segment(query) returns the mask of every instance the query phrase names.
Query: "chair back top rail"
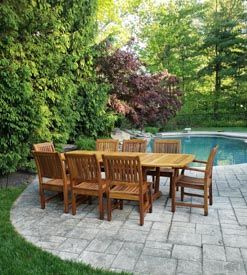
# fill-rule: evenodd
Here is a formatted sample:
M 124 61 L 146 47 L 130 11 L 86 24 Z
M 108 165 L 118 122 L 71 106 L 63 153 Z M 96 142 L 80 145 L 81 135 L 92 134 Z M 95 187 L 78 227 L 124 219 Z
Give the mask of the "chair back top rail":
M 133 139 L 129 140 L 123 140 L 123 144 L 122 149 L 123 152 L 146 152 L 147 140 L 139 139 Z
M 96 150 L 99 151 L 113 152 L 117 152 L 118 151 L 119 141 L 114 139 L 97 139 L 96 142 Z
M 154 152 L 157 153 L 180 153 L 181 151 L 181 140 L 163 139 L 155 139 L 154 142 Z
M 55 152 L 55 146 L 54 148 L 53 142 L 45 142 L 43 143 L 33 144 L 33 147 L 34 151 L 50 152 Z

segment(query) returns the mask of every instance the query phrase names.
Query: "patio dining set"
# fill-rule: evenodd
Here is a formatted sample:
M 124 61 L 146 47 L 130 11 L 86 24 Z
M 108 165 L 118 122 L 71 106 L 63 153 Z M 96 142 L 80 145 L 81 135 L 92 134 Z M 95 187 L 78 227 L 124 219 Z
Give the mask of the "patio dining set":
M 144 225 L 144 217 L 147 212 L 152 213 L 153 200 L 157 199 L 162 195 L 159 189 L 160 177 L 166 177 L 170 178 L 170 184 L 169 197 L 171 197 L 172 205 L 171 209 L 174 213 L 177 206 L 195 207 L 204 209 L 204 215 L 208 215 L 208 205 L 213 203 L 212 188 L 212 174 L 214 158 L 217 152 L 217 146 L 212 148 L 207 161 L 196 160 L 194 155 L 190 154 L 181 154 L 181 144 L 180 140 L 163 139 L 161 140 L 154 140 L 153 153 L 146 153 L 147 141 L 142 139 L 138 139 L 124 140 L 120 152 L 119 147 L 119 141 L 112 139 L 98 139 L 96 142 L 96 151 L 91 151 L 79 150 L 63 153 L 56 152 L 55 148 L 52 142 L 47 142 L 33 145 L 33 153 L 37 167 L 39 182 L 39 189 L 41 208 L 44 209 L 46 204 L 54 196 L 46 198 L 45 194 L 45 190 L 54 191 L 64 200 L 64 212 L 68 214 L 70 203 L 72 206 L 72 215 L 76 215 L 76 209 L 78 204 L 83 201 L 92 204 L 92 197 L 98 197 L 99 218 L 104 220 L 104 213 L 106 208 L 108 221 L 112 220 L 112 211 L 117 208 L 123 209 L 125 200 L 137 201 L 139 206 L 140 225 Z M 203 202 L 201 204 L 184 201 L 184 196 L 192 196 L 201 197 Z M 192 162 L 196 162 L 202 165 L 206 165 L 204 169 L 187 166 Z M 197 177 L 185 174 L 185 171 L 201 172 L 202 177 Z M 176 193 L 179 190 L 181 194 L 181 200 L 177 202 Z M 201 190 L 203 193 L 192 192 L 191 189 Z M 152 178 L 150 182 L 146 179 Z

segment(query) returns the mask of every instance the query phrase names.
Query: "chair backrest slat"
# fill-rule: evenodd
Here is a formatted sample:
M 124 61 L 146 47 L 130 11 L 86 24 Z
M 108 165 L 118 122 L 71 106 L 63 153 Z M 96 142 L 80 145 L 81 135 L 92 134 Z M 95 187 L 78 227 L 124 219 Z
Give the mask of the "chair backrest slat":
M 124 140 L 123 143 L 122 151 L 125 152 L 146 152 L 147 141 L 142 139 L 133 139 L 129 140 Z
M 213 148 L 212 148 L 207 161 L 206 167 L 205 178 L 212 178 L 212 174 L 214 161 L 216 154 L 218 150 L 218 145 L 216 146 Z
M 96 142 L 96 150 L 99 151 L 112 152 L 116 152 L 118 151 L 119 141 L 114 139 L 97 139 Z
M 97 158 L 95 154 L 76 154 L 69 153 L 65 154 L 67 164 L 68 163 L 69 168 L 71 180 L 72 180 L 74 185 L 82 181 L 89 182 L 98 182 L 101 178 L 100 171 L 100 167 Z
M 44 143 L 34 144 L 33 147 L 34 151 L 47 152 L 55 152 L 55 150 L 54 146 L 52 142 L 46 142 Z
M 161 139 L 157 140 L 159 139 L 155 140 L 154 141 L 154 153 L 180 153 L 181 151 L 181 140 L 175 140 Z
M 63 179 L 63 178 L 65 174 L 65 170 L 64 165 L 58 152 L 43 152 L 33 151 L 33 153 L 38 171 L 40 177 L 43 177 L 55 179 Z
M 117 156 L 103 155 L 103 158 L 106 175 L 106 179 L 109 180 L 111 185 L 134 185 L 138 186 L 142 185 L 143 181 L 142 174 L 142 168 L 140 162 L 140 158 L 137 156 Z

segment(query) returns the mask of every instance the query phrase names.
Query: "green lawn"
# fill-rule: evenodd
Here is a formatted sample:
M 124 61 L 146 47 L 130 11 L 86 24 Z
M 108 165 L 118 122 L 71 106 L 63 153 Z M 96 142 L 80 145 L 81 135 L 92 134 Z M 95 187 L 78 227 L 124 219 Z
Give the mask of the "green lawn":
M 24 187 L 16 187 L 14 188 L 0 189 L 0 275 L 14 275 L 33 274 L 37 275 L 50 274 L 95 274 L 99 275 L 108 274 L 117 274 L 112 272 L 106 272 L 94 269 L 86 265 L 68 261 L 64 261 L 57 257 L 40 249 L 25 241 L 14 229 L 10 221 L 10 210 L 13 203 L 20 193 L 23 191 Z

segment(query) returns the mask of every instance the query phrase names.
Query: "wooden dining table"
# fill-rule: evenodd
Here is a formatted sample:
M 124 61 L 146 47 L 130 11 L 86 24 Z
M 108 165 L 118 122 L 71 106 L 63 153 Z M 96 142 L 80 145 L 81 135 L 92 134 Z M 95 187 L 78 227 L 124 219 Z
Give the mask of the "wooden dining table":
M 188 165 L 190 163 L 195 159 L 195 155 L 191 154 L 181 154 L 151 153 L 128 152 L 115 152 L 97 151 L 75 150 L 76 151 L 67 152 L 66 155 L 71 153 L 75 154 L 95 154 L 100 164 L 103 162 L 102 155 L 126 156 L 139 156 L 144 173 L 146 169 L 153 168 L 159 169 L 162 168 L 169 168 L 174 169 L 177 171 Z M 154 200 L 158 198 L 162 195 L 161 191 L 159 189 L 159 180 L 156 180 L 154 189 L 153 198 Z

